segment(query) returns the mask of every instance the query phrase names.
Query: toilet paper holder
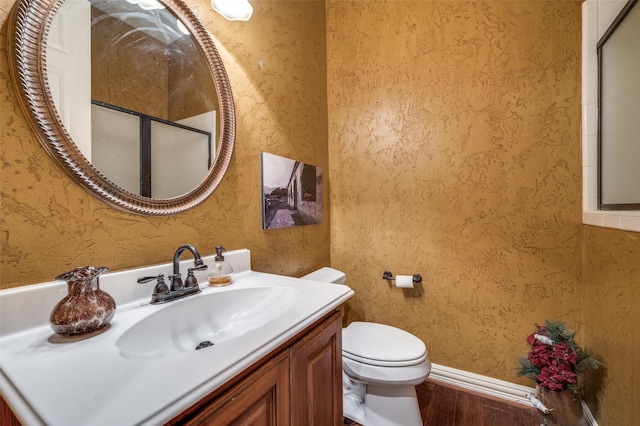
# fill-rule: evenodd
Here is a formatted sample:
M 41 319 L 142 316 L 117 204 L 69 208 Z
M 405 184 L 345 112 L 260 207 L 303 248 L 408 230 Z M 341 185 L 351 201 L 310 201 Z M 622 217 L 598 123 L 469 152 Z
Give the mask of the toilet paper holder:
M 389 281 L 395 280 L 395 278 L 391 272 L 389 271 L 384 271 L 382 278 Z M 416 273 L 412 275 L 414 283 L 418 283 L 422 282 L 422 278 L 420 274 Z

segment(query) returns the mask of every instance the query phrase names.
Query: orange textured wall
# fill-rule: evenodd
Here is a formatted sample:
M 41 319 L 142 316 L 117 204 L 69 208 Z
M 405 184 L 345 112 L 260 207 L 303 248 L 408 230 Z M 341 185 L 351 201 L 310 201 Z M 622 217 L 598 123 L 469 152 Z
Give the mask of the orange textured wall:
M 515 357 L 527 352 L 523 338 L 544 318 L 562 318 L 579 331 L 578 338 L 608 365 L 602 373 L 589 377 L 587 400 L 601 425 L 629 425 L 640 416 L 638 324 L 640 244 L 637 234 L 580 225 L 580 2 L 527 1 L 328 1 L 325 45 L 325 2 L 251 0 L 256 12 L 250 22 L 227 22 L 211 11 L 207 0 L 188 0 L 214 36 L 227 68 L 236 100 L 238 132 L 236 149 L 229 173 L 217 192 L 203 206 L 173 218 L 147 218 L 112 210 L 81 190 L 47 157 L 26 124 L 10 87 L 6 51 L 6 17 L 12 1 L 0 2 L 0 288 L 48 280 L 73 266 L 92 262 L 117 269 L 169 260 L 177 244 L 191 242 L 208 254 L 216 244 L 252 249 L 255 270 L 298 275 L 328 263 L 345 271 L 357 295 L 348 306 L 349 318 L 386 322 L 414 332 L 428 344 L 434 362 L 514 382 Z M 267 151 L 324 167 L 331 189 L 331 229 L 326 214 L 323 225 L 268 231 L 261 231 L 259 152 Z M 422 273 L 424 284 L 416 292 L 393 289 L 379 278 L 386 268 L 401 274 Z
M 344 270 L 356 295 L 350 304 L 349 318 L 383 322 L 410 330 L 426 342 L 433 362 L 514 382 L 517 356 L 527 354 L 525 339 L 535 323 L 548 318 L 564 319 L 572 327 L 579 326 L 582 312 L 581 257 L 580 48 L 581 17 L 580 2 L 498 1 L 339 1 L 327 1 L 329 140 L 332 227 L 331 246 L 332 266 Z M 390 287 L 380 278 L 386 269 L 396 274 L 421 273 L 425 282 L 414 292 Z
M 587 401 L 600 425 L 636 425 L 640 416 L 640 349 L 640 251 L 640 233 L 585 226 L 584 231 L 584 320 L 585 342 L 605 364 L 606 368 L 588 375 L 587 380 L 588 388 Z
M 171 49 L 163 42 L 149 35 L 142 37 L 139 32 L 132 31 L 132 27 L 115 17 L 110 17 L 96 7 L 91 7 L 91 99 L 170 121 L 168 100 L 169 63 L 166 52 Z M 152 88 L 146 83 L 153 81 Z
M 85 264 L 104 265 L 116 270 L 135 266 L 169 261 L 179 244 L 192 243 L 203 253 L 211 253 L 219 243 L 230 249 L 247 247 L 252 250 L 254 269 L 295 276 L 329 263 L 329 232 L 328 203 L 325 204 L 325 220 L 322 224 L 277 230 L 262 231 L 260 152 L 265 151 L 295 159 L 327 169 L 325 9 L 322 2 L 272 1 L 254 1 L 255 17 L 247 23 L 227 21 L 212 11 L 209 0 L 187 0 L 189 4 L 213 35 L 228 72 L 236 102 L 237 128 L 236 148 L 227 176 L 211 198 L 195 209 L 174 217 L 145 217 L 114 210 L 83 191 L 61 171 L 47 155 L 28 126 L 17 103 L 15 89 L 11 86 L 7 57 L 7 16 L 14 1 L 0 1 L 0 182 L 0 289 L 51 280 L 60 273 Z

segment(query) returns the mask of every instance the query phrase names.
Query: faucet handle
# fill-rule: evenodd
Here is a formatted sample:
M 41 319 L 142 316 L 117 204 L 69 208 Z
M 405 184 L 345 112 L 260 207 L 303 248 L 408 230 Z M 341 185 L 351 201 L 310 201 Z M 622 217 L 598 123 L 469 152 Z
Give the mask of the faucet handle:
M 192 267 L 188 268 L 188 274 L 184 282 L 184 289 L 188 289 L 200 286 L 193 272 L 194 271 L 206 270 L 208 268 L 207 265 L 202 264 L 202 265 Z
M 205 264 L 201 264 L 193 267 L 188 268 L 188 272 L 190 273 L 193 271 L 199 271 L 208 269 L 208 266 Z
M 160 274 L 156 276 L 147 276 L 138 278 L 137 282 L 140 284 L 144 284 L 154 280 L 156 280 L 160 281 L 160 280 L 164 281 L 164 275 L 162 274 Z
M 154 288 L 153 293 L 155 295 L 160 294 L 164 294 L 169 293 L 169 288 L 166 284 L 164 280 L 164 274 L 160 274 L 156 276 L 147 276 L 139 278 L 137 281 L 140 284 L 144 284 L 154 280 L 158 280 Z

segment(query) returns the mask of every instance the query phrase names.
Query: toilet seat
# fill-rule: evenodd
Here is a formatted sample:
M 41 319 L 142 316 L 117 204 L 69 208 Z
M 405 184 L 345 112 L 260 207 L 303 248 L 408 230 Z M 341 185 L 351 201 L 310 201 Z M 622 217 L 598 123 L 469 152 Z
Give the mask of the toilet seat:
M 350 378 L 358 382 L 369 384 L 375 384 L 387 386 L 410 385 L 414 386 L 424 382 L 431 369 L 431 363 L 428 358 L 418 364 L 398 367 L 378 366 L 352 360 L 343 356 L 342 363 L 344 373 Z
M 401 329 L 383 324 L 367 322 L 353 322 L 342 331 L 343 343 L 343 356 L 354 361 L 376 366 L 387 367 L 399 367 L 416 365 L 424 362 L 427 358 L 427 350 L 425 345 L 419 338 Z

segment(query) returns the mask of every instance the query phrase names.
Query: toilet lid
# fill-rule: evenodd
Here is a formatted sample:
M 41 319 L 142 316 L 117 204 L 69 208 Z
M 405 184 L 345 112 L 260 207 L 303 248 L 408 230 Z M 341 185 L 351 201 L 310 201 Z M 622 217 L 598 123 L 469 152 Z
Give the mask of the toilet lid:
M 398 366 L 418 364 L 426 359 L 427 353 L 425 344 L 417 337 L 403 330 L 388 325 L 366 322 L 354 322 L 342 331 L 343 343 L 343 355 L 351 359 L 369 364 L 384 366 Z

